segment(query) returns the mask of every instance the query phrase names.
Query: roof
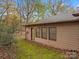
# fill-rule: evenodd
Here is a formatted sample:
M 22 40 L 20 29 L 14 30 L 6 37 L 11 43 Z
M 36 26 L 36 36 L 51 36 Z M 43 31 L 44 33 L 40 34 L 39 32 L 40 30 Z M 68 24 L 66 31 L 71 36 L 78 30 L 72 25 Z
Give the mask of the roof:
M 72 15 L 77 17 L 78 15 L 79 17 L 79 13 L 75 13 L 77 14 L 72 14 Z
M 73 22 L 71 21 L 75 22 L 73 21 L 79 21 L 79 16 L 77 16 L 77 17 L 72 14 L 61 14 L 63 15 L 58 15 L 49 17 L 44 19 L 37 22 L 34 22 L 28 25 L 33 25 L 42 24 L 55 23 L 68 22 Z M 76 14 L 75 13 L 75 15 L 76 15 Z

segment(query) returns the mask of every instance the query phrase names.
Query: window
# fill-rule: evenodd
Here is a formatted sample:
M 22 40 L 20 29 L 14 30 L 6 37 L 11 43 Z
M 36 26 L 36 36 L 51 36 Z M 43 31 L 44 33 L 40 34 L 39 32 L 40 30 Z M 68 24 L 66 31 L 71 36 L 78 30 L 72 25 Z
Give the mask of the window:
M 36 37 L 40 37 L 40 28 L 36 28 Z
M 32 35 L 31 40 L 34 40 L 36 35 L 35 36 L 36 32 L 35 34 L 35 28 L 31 28 L 31 37 Z
M 44 26 L 41 30 L 41 32 L 42 38 L 47 39 L 47 28 L 45 27 Z
M 49 40 L 53 40 L 56 41 L 56 28 L 54 27 L 50 27 L 49 30 Z

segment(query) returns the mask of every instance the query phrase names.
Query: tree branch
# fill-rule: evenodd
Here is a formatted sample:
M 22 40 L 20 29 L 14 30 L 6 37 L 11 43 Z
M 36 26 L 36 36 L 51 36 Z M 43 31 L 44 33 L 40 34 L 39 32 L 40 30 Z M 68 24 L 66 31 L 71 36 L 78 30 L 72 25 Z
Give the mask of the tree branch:
M 9 8 L 8 6 L 5 11 L 4 11 L 0 17 L 1 20 L 2 18 L 2 17 L 4 14 Z

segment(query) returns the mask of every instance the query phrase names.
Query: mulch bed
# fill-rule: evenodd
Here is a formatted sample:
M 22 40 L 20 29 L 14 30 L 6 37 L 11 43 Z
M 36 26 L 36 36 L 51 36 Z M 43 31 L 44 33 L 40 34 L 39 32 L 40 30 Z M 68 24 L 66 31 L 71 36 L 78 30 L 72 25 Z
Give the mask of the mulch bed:
M 16 49 L 13 45 L 12 47 L 0 47 L 0 59 L 16 59 Z

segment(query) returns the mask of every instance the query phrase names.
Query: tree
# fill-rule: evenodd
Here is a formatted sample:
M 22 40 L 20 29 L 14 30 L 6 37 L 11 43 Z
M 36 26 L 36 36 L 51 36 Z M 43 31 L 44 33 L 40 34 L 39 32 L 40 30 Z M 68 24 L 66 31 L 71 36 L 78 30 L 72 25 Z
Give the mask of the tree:
M 34 10 L 35 4 L 34 5 L 34 0 L 22 0 L 20 3 L 19 0 L 17 0 L 18 4 L 18 8 L 21 18 L 22 18 L 27 21 L 25 22 L 28 23 L 28 22 L 31 17 Z
M 36 19 L 36 17 L 39 21 L 39 19 L 44 17 L 45 11 L 45 5 L 41 3 L 43 2 L 40 0 L 23 0 L 20 2 L 17 0 L 18 2 L 18 8 L 22 19 L 26 20 L 26 24 L 30 22 L 31 19 L 32 21 Z
M 13 0 L 1 0 L 2 3 L 0 7 L 2 7 L 0 9 L 3 9 L 1 10 L 0 11 L 1 12 L 0 15 L 1 20 L 3 16 L 4 17 L 6 14 L 7 16 L 6 17 L 8 18 L 8 15 L 12 13 L 12 9 L 14 9 L 16 8 L 12 6 L 15 6 L 15 4 Z
M 35 8 L 34 13 L 37 13 L 36 18 L 37 16 L 37 20 L 40 20 L 40 18 L 44 18 L 45 12 L 46 11 L 45 6 L 41 1 L 42 0 L 39 0 L 35 1 Z
M 48 5 L 47 9 L 50 11 L 48 12 L 52 14 L 50 15 L 56 15 L 60 13 L 71 13 L 75 11 L 74 8 L 71 7 L 72 4 L 71 3 L 72 0 L 67 0 L 63 2 L 63 0 L 48 0 Z
M 8 20 L 6 20 L 6 19 L 0 22 L 0 46 L 3 46 L 8 45 L 13 42 L 14 42 L 14 35 L 18 29 L 19 25 L 19 19 L 17 15 L 10 15 Z
M 66 0 L 68 1 L 63 2 L 63 0 L 47 0 L 49 1 L 45 4 L 44 5 L 43 0 L 20 0 L 22 1 L 17 0 L 18 2 L 18 8 L 20 15 L 22 19 L 21 19 L 23 22 L 23 18 L 24 19 L 26 23 L 24 24 L 29 24 L 29 22 L 37 21 L 43 18 L 51 15 L 52 17 L 52 15 L 56 15 L 60 13 L 67 13 L 72 12 L 75 10 L 72 8 L 71 7 L 71 0 Z M 45 2 L 45 1 L 44 0 L 44 2 Z M 66 3 L 65 4 L 65 2 L 66 2 Z M 67 5 L 67 3 L 68 3 L 68 4 Z M 33 20 L 30 20 L 31 19 Z M 72 9 L 73 9 L 73 10 L 72 10 Z
M 1 16 L 2 17 L 6 17 L 4 19 L 0 18 L 0 46 L 4 46 L 9 45 L 14 42 L 14 35 L 18 29 L 19 28 L 19 24 L 20 20 L 19 17 L 20 19 L 18 12 L 17 14 L 17 10 L 16 7 L 12 7 L 16 4 L 11 1 L 13 0 L 7 0 L 9 1 L 4 0 L 6 1 L 3 0 L 2 2 L 4 3 L 2 7 L 4 11 L 2 11 Z

